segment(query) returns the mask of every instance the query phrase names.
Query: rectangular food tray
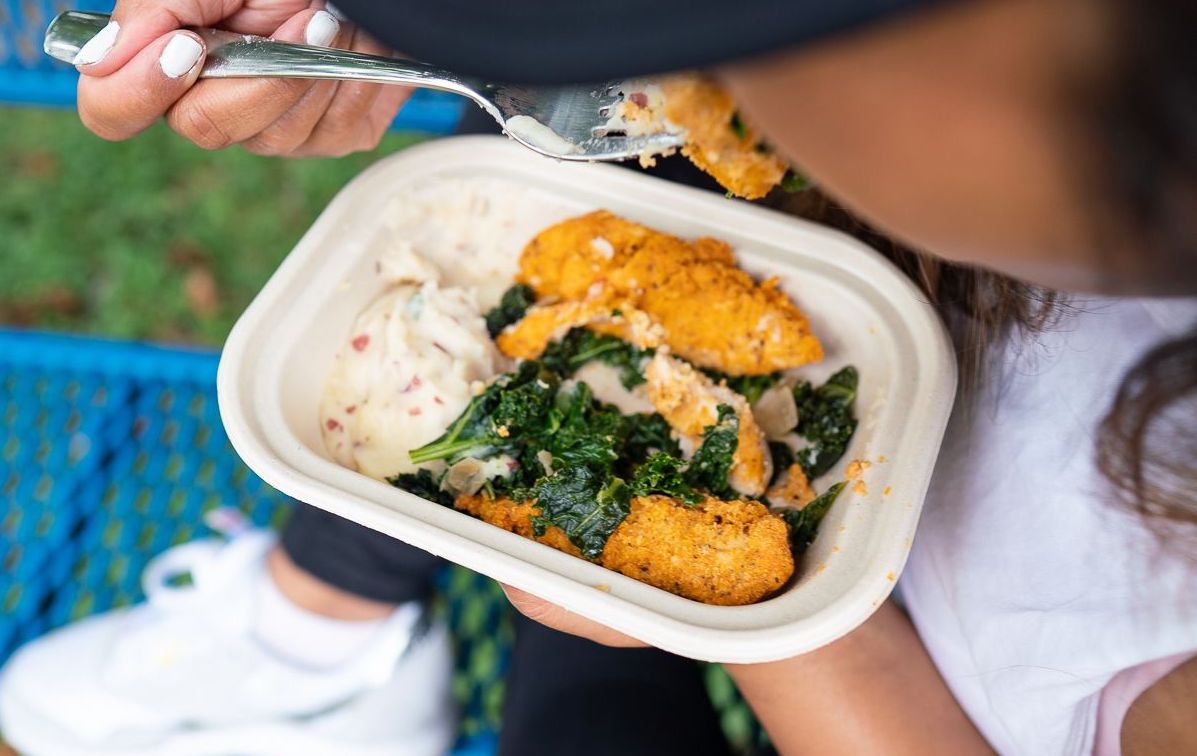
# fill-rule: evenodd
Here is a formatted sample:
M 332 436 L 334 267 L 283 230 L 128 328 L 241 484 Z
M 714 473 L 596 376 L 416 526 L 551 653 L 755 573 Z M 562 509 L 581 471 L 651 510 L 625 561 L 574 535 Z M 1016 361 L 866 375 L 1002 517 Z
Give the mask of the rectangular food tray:
M 955 392 L 955 363 L 948 338 L 932 307 L 897 269 L 875 252 L 841 233 L 778 213 L 613 166 L 559 163 L 541 158 L 501 137 L 460 137 L 430 142 L 384 159 L 360 175 L 333 200 L 238 321 L 223 351 L 218 378 L 219 405 L 231 442 L 252 470 L 283 492 L 546 599 L 667 650 L 693 658 L 723 662 L 758 662 L 793 656 L 831 642 L 863 622 L 889 594 L 906 560 Z M 323 448 L 318 417 L 320 397 L 335 354 L 348 337 L 354 317 L 383 289 L 372 272 L 372 251 L 386 232 L 386 214 L 396 195 L 440 178 L 483 182 L 499 179 L 526 187 L 539 213 L 560 218 L 601 208 L 684 238 L 711 236 L 731 243 L 743 268 L 758 276 L 774 275 L 809 317 L 828 354 L 821 364 L 802 369 L 805 378 L 818 382 L 848 363 L 860 369 L 859 429 L 842 461 L 814 484 L 820 491 L 841 478 L 850 460 L 870 461 L 859 481 L 846 486 L 789 585 L 775 597 L 748 607 L 709 606 L 682 598 L 427 501 L 333 463 Z

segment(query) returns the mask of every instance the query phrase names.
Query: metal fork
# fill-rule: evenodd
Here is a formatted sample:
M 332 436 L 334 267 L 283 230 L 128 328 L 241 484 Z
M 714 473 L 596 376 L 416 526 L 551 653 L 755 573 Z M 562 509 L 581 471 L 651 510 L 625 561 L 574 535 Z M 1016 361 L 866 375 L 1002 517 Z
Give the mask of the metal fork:
M 204 78 L 287 78 L 355 80 L 438 89 L 469 97 L 491 115 L 512 139 L 541 154 L 561 160 L 582 161 L 616 161 L 664 152 L 682 145 L 682 137 L 668 132 L 631 137 L 607 128 L 614 106 L 623 98 L 622 81 L 603 85 L 564 87 L 534 87 L 497 84 L 457 74 L 417 62 L 320 47 L 280 42 L 213 29 L 190 29 L 206 40 L 207 57 L 200 76 Z M 57 60 L 72 63 L 80 48 L 108 23 L 109 15 L 71 10 L 60 14 L 47 29 L 43 50 Z

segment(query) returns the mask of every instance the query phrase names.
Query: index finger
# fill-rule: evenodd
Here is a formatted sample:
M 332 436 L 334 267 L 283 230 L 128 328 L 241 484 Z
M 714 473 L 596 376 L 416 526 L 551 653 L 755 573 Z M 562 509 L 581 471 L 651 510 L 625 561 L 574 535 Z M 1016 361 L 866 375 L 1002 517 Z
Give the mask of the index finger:
M 165 113 L 196 81 L 205 51 L 202 40 L 191 31 L 175 31 L 147 45 L 126 66 L 107 77 L 80 77 L 78 88 L 78 110 L 82 121 L 92 132 L 105 139 L 115 140 L 128 138 L 142 131 Z
M 82 74 L 93 77 L 104 77 L 120 69 L 145 48 L 169 32 L 188 26 L 211 26 L 239 9 L 244 0 L 118 0 L 108 25 L 84 45 L 77 54 L 74 63 Z

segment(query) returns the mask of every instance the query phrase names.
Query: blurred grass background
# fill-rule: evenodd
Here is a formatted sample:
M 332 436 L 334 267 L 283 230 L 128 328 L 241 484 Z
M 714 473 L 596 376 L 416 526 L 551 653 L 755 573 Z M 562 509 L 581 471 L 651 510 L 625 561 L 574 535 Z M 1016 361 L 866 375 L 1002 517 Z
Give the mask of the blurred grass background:
M 74 111 L 0 108 L 0 324 L 218 347 L 241 312 L 335 193 L 360 171 L 378 159 L 424 139 L 418 134 L 390 133 L 376 151 L 338 159 L 286 159 L 257 157 L 236 149 L 210 153 L 193 147 L 160 124 L 126 143 L 105 143 L 82 127 Z

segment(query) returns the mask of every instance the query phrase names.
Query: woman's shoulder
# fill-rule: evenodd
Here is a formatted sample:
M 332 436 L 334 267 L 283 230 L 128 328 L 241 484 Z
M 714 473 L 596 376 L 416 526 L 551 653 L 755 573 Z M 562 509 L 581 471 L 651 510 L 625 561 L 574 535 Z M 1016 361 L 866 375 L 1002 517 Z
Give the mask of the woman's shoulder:
M 1070 751 L 1070 746 L 1091 739 L 1098 693 L 1113 674 L 1146 661 L 1197 647 L 1197 594 L 1188 589 L 1194 576 L 1192 562 L 1168 553 L 1138 518 L 1110 503 L 1103 476 L 1094 461 L 1094 440 L 1124 373 L 1153 345 L 1189 327 L 1197 316 L 1197 300 L 1074 299 L 1052 327 L 1032 338 L 1005 345 L 991 379 L 970 408 L 960 410 L 952 420 L 927 498 L 915 545 L 901 587 L 910 612 L 958 697 L 1000 751 Z

